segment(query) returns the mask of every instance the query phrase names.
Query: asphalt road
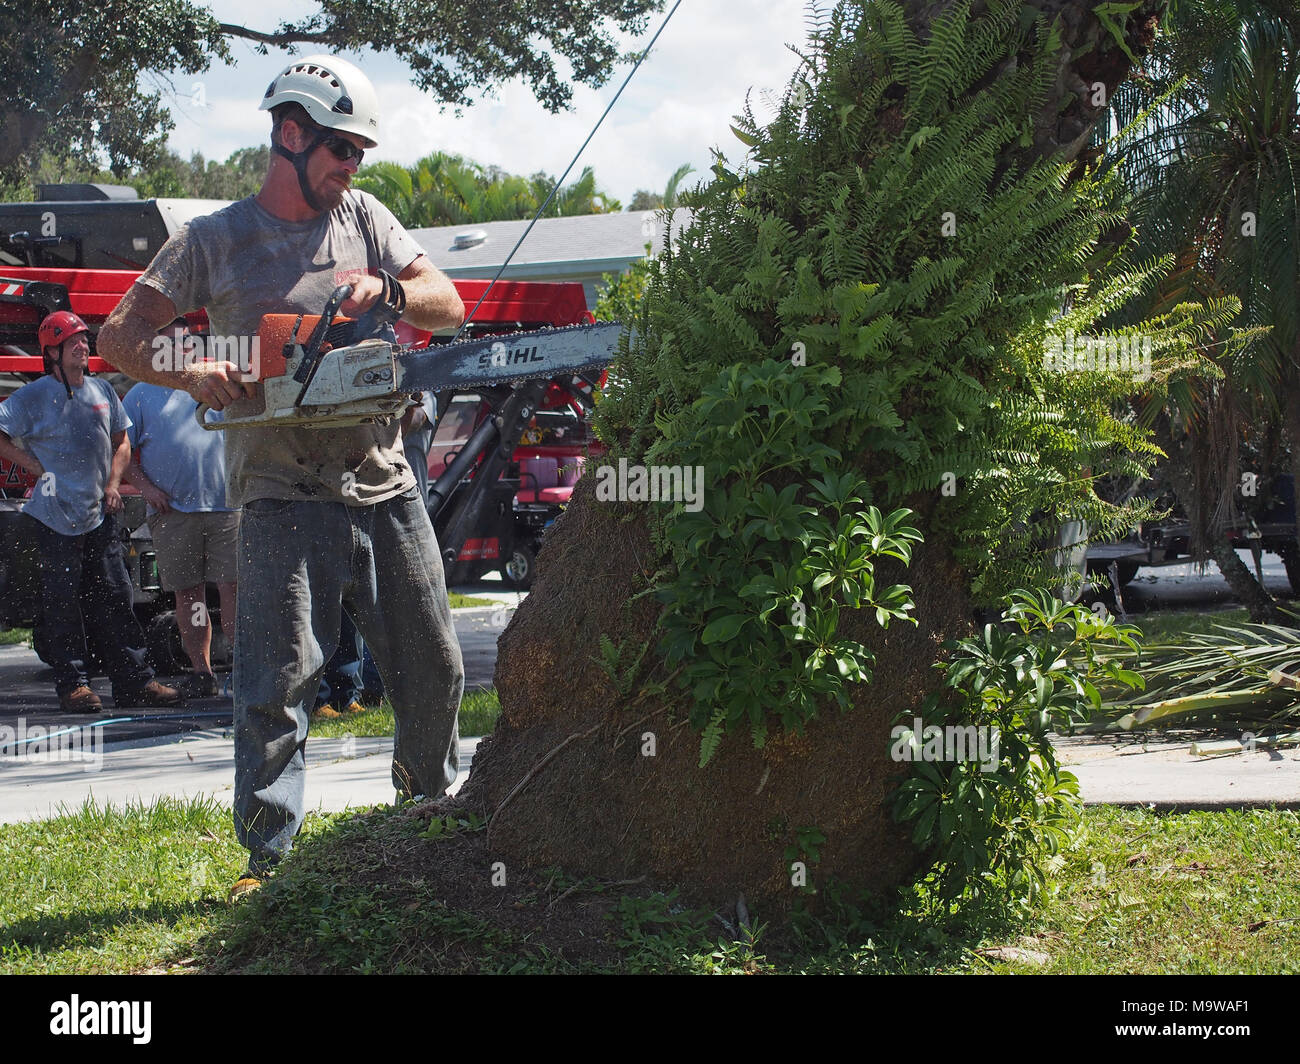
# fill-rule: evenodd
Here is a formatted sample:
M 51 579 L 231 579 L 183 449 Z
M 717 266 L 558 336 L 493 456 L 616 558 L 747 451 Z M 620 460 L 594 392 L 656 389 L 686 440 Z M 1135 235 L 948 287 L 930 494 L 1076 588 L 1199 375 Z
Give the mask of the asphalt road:
M 1216 565 L 1211 562 L 1204 574 L 1198 573 L 1196 567 L 1188 563 L 1155 568 L 1141 568 L 1133 581 L 1122 589 L 1121 596 L 1125 612 L 1135 615 L 1163 610 L 1199 609 L 1203 610 L 1230 609 L 1238 606 L 1227 583 L 1220 574 Z M 1261 566 L 1264 587 L 1276 598 L 1285 602 L 1296 598 L 1291 589 L 1282 562 L 1277 556 L 1265 553 L 1262 557 Z M 1249 569 L 1254 572 L 1253 559 L 1248 551 L 1242 550 L 1237 552 Z M 1118 612 L 1118 604 L 1108 592 L 1105 600 L 1113 611 Z
M 232 722 L 233 704 L 229 693 L 213 698 L 190 700 L 183 709 L 159 710 L 133 709 L 118 711 L 111 702 L 109 681 L 103 676 L 92 679 L 92 687 L 104 703 L 104 710 L 95 714 L 67 714 L 60 710 L 53 686 L 52 672 L 28 646 L 0 646 L 0 728 L 27 729 L 37 726 L 48 729 L 90 725 L 107 721 L 103 739 L 111 744 L 173 733 L 225 727 Z M 496 660 L 496 642 L 515 605 L 526 596 L 502 592 L 500 584 L 483 583 L 452 589 L 463 594 L 497 598 L 498 606 L 453 610 L 453 619 L 465 666 L 467 689 L 491 687 Z M 160 677 L 164 683 L 176 678 Z M 218 677 L 225 682 L 228 673 Z

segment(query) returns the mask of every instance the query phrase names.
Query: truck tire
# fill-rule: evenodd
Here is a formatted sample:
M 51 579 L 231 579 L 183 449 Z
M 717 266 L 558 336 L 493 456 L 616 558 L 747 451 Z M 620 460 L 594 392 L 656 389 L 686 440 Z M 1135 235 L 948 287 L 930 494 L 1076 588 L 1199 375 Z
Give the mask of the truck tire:
M 529 590 L 532 585 L 536 561 L 534 552 L 530 547 L 517 542 L 512 548 L 509 558 L 503 561 L 500 570 L 503 582 L 507 588 L 517 590 Z
M 1140 566 L 1136 562 L 1126 561 L 1116 562 L 1119 587 L 1122 588 L 1128 585 L 1136 576 Z M 1088 568 L 1089 574 L 1110 579 L 1110 565 L 1102 562 L 1088 562 Z

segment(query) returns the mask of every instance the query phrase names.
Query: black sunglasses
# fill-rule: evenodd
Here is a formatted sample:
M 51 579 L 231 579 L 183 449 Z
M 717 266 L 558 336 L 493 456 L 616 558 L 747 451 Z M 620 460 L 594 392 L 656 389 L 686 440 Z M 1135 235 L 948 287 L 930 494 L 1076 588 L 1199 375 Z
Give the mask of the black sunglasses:
M 365 150 L 357 147 L 339 134 L 332 133 L 318 136 L 315 147 L 324 146 L 341 162 L 347 162 L 354 158 L 359 166 L 364 158 Z

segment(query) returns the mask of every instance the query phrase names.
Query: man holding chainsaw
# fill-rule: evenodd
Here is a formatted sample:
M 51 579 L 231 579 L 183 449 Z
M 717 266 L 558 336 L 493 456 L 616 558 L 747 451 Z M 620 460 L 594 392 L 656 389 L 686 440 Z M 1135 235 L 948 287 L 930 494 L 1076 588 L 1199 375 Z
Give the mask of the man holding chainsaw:
M 246 426 L 226 429 L 227 504 L 244 508 L 239 537 L 237 634 L 235 658 L 236 832 L 250 852 L 249 869 L 232 890 L 232 898 L 255 888 L 289 848 L 304 816 L 304 741 L 320 674 L 334 652 L 345 608 L 376 658 L 395 713 L 394 783 L 400 795 L 441 795 L 458 769 L 457 714 L 463 687 L 463 668 L 446 595 L 443 566 L 428 515 L 403 452 L 396 417 L 386 423 L 321 427 Z M 354 65 L 328 55 L 291 62 L 270 84 L 261 105 L 273 118 L 271 163 L 259 194 L 189 224 L 164 246 L 100 333 L 103 354 L 136 378 L 182 389 L 233 419 L 262 408 L 256 366 L 213 361 L 187 367 L 160 365 L 151 343 L 157 329 L 188 310 L 206 306 L 214 337 L 256 337 L 263 314 L 319 314 L 340 285 L 352 286 L 339 309 L 343 315 L 402 319 L 431 332 L 460 324 L 465 310 L 455 289 L 378 200 L 348 187 L 365 151 L 377 145 L 380 109 L 372 85 Z M 396 287 L 379 277 L 381 269 L 397 279 Z

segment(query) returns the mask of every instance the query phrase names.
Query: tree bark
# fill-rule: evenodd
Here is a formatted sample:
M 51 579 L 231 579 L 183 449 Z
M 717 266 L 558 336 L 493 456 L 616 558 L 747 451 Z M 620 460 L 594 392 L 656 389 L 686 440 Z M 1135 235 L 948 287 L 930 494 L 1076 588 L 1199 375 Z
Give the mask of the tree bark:
M 1008 165 L 1024 166 L 1049 157 L 1068 162 L 1082 155 L 1095 123 L 1107 109 L 1113 91 L 1129 75 L 1132 54 L 1143 54 L 1154 40 L 1159 21 L 1167 5 L 1167 0 L 1139 0 L 1134 10 L 1117 21 L 1125 39 L 1121 48 L 1098 16 L 1095 9 L 1107 6 L 1099 0 L 1025 0 L 1021 8 L 1039 13 L 1049 24 L 1057 20 L 1065 46 L 1058 55 L 1055 86 L 1033 120 L 1034 132 L 1031 146 L 1007 151 L 998 172 Z M 909 23 L 923 40 L 936 20 L 958 6 L 961 0 L 904 0 Z M 971 19 L 988 14 L 988 0 L 971 0 Z M 1004 72 L 1005 62 L 985 79 L 986 84 Z M 1029 57 L 1021 56 L 1015 62 L 1023 62 Z

